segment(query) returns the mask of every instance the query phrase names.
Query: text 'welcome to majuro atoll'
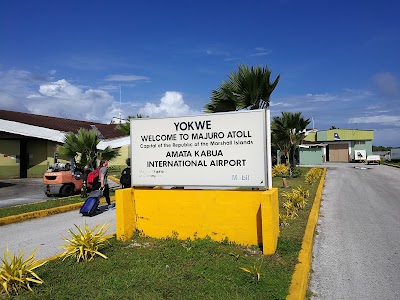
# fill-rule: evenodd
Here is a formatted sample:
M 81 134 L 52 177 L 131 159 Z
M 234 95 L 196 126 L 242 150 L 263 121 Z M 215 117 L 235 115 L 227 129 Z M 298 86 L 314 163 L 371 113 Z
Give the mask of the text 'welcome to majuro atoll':
M 252 134 L 249 130 L 240 130 L 212 131 L 212 120 L 206 120 L 204 121 L 176 122 L 173 123 L 176 132 L 168 134 L 152 134 L 140 136 L 141 141 L 140 148 L 145 149 L 165 149 L 165 157 L 161 160 L 151 160 L 147 161 L 146 166 L 150 168 L 204 166 L 245 166 L 247 159 L 223 159 L 224 155 L 224 151 L 234 152 L 234 149 L 227 150 L 227 146 L 238 146 L 253 145 Z M 212 158 L 211 160 L 203 158 Z M 200 147 L 204 149 L 196 149 Z

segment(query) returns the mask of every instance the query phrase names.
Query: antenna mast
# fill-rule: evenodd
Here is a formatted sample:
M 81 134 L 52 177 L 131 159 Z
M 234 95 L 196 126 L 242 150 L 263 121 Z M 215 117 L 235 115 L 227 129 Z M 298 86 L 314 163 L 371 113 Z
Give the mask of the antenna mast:
M 121 97 L 122 99 L 121 95 L 122 96 L 121 84 L 120 86 L 120 109 L 119 113 L 120 125 L 122 122 L 122 113 L 121 102 Z

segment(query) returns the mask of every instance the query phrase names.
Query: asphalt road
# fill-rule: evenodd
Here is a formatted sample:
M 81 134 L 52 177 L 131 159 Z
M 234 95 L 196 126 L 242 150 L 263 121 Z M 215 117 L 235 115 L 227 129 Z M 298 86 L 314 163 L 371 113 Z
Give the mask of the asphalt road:
M 329 164 L 324 188 L 318 225 L 313 251 L 312 273 L 310 283 L 310 288 L 314 295 L 312 299 L 364 299 L 400 299 L 400 169 L 381 165 L 347 164 Z
M 79 210 L 72 211 L 37 219 L 28 220 L 23 222 L 0 226 L 0 254 L 2 255 L 7 248 L 14 254 L 18 254 L 22 250 L 27 255 L 37 248 L 35 257 L 38 259 L 47 258 L 63 252 L 60 246 L 67 243 L 62 238 L 70 236 L 68 229 L 72 229 L 76 232 L 75 224 L 81 227 L 86 224 L 93 228 L 95 226 L 99 224 L 110 223 L 109 234 L 114 234 L 116 229 L 115 214 L 115 210 L 104 211 L 105 205 L 100 205 L 100 213 L 92 217 L 84 217 L 79 214 Z M 42 179 L 12 179 L 8 180 L 0 180 L 0 207 L 12 206 L 52 199 L 44 194 L 44 191 Z M 111 189 L 119 185 L 111 181 L 109 182 Z
M 23 179 L 14 179 L 0 180 L 0 208 L 3 207 L 19 205 L 35 202 L 37 202 L 50 199 L 44 194 L 44 186 L 42 178 L 27 178 Z
M 74 225 L 82 227 L 86 224 L 92 228 L 99 224 L 102 225 L 106 223 L 111 224 L 107 234 L 113 234 L 116 230 L 115 214 L 116 210 L 112 210 L 104 211 L 92 217 L 84 217 L 79 214 L 79 210 L 77 210 L 50 216 L 2 226 L 0 226 L 0 252 L 2 255 L 8 247 L 12 254 L 18 254 L 22 249 L 25 257 L 30 254 L 33 250 L 37 249 L 35 258 L 40 259 L 49 258 L 64 251 L 60 246 L 68 243 L 63 240 L 63 237 L 70 237 L 69 229 L 78 232 Z M 105 205 L 101 205 L 100 208 L 102 211 Z

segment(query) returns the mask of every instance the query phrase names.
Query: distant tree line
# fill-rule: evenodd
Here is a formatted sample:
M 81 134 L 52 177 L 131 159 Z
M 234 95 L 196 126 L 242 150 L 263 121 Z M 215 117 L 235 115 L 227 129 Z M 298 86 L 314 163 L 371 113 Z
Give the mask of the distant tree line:
M 390 149 L 394 148 L 392 147 L 376 146 L 373 145 L 372 147 L 372 151 L 390 151 Z

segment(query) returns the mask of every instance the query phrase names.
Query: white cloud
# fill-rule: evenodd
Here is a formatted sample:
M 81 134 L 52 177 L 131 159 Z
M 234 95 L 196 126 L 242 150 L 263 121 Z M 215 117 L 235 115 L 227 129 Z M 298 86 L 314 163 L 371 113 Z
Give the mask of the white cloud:
M 145 106 L 139 109 L 139 113 L 145 116 L 154 117 L 164 117 L 179 116 L 190 115 L 200 113 L 192 110 L 190 108 L 187 104 L 184 103 L 183 95 L 181 93 L 173 91 L 167 91 L 164 96 L 160 100 L 159 104 L 150 103 L 146 103 Z
M 399 96 L 400 94 L 400 85 L 398 80 L 394 75 L 389 72 L 385 72 L 383 73 L 379 73 L 374 76 L 374 81 L 376 85 L 383 95 L 390 96 Z
M 135 75 L 125 75 L 113 74 L 115 75 L 110 75 L 105 78 L 104 80 L 107 81 L 119 81 L 128 82 L 135 81 L 139 81 L 143 80 L 148 81 L 149 79 L 148 77 Z
M 79 87 L 70 83 L 64 79 L 53 82 L 44 84 L 39 87 L 39 93 L 31 94 L 27 96 L 27 100 L 25 105 L 31 113 L 45 115 L 83 120 L 90 120 L 102 123 L 108 114 L 108 108 L 113 105 L 114 99 L 110 94 L 102 90 L 92 89 L 83 90 Z
M 333 95 L 325 94 L 309 94 L 311 93 L 307 94 L 308 101 L 313 102 L 327 102 L 334 101 L 338 100 L 337 96 Z
M 258 48 L 255 48 L 256 53 L 250 54 L 250 56 L 264 56 L 269 54 L 272 53 L 272 50 L 260 47 L 256 47 Z
M 358 117 L 350 118 L 348 122 L 350 123 L 357 124 L 363 123 L 367 124 L 371 123 L 384 125 L 399 126 L 400 126 L 400 116 L 378 115 L 380 116 L 362 117 Z
M 0 109 L 26 112 L 36 114 L 65 118 L 98 122 L 109 123 L 113 117 L 120 117 L 125 118 L 131 115 L 142 114 L 146 116 L 177 116 L 194 114 L 198 114 L 202 112 L 190 109 L 189 105 L 185 104 L 182 94 L 177 92 L 166 92 L 158 103 L 143 102 L 131 100 L 125 102 L 121 102 L 113 97 L 109 92 L 118 88 L 118 86 L 111 85 L 100 88 L 92 87 L 83 87 L 72 83 L 64 79 L 49 82 L 46 77 L 33 74 L 31 72 L 22 70 L 14 70 L 2 71 L 0 68 Z

